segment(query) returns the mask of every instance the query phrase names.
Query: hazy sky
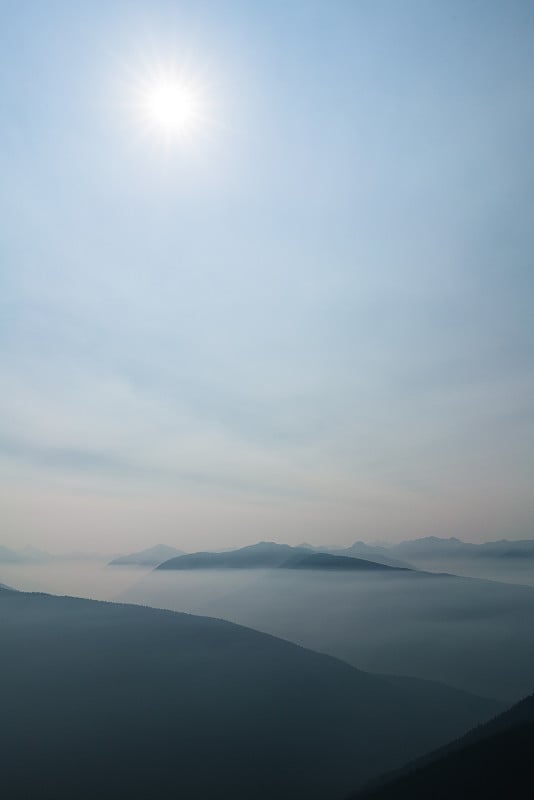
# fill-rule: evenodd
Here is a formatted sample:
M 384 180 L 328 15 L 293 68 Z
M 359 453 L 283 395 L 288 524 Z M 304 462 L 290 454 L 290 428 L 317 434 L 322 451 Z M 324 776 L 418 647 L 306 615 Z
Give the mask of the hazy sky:
M 1 233 L 0 410 L 1 542 L 63 549 L 131 549 L 163 541 L 191 550 L 268 539 L 322 542 L 408 538 L 435 533 L 475 540 L 533 536 L 533 485 L 534 3 L 525 0 L 360 1 L 97 2 L 0 0 L 0 193 Z M 148 75 L 174 64 L 203 92 L 206 118 L 186 140 L 172 141 L 146 127 L 131 99 Z

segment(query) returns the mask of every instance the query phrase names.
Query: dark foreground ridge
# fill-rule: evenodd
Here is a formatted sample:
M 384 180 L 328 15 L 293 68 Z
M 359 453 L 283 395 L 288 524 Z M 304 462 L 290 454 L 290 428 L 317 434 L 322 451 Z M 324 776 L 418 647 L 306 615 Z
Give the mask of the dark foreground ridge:
M 462 800 L 530 797 L 532 788 L 532 771 L 531 760 L 534 749 L 534 694 L 491 721 L 474 729 L 463 737 L 401 769 L 394 776 L 384 779 L 374 787 L 354 795 L 352 800 L 422 800 L 428 798 L 447 800 L 451 798 Z
M 456 737 L 497 711 L 494 702 L 454 690 L 421 694 L 392 680 L 359 671 L 344 663 L 256 631 L 219 620 L 140 607 L 0 589 L 0 709 L 0 770 L 3 796 L 12 800 L 64 800 L 216 797 L 231 800 L 283 800 L 298 797 L 329 800 L 345 797 L 364 782 Z

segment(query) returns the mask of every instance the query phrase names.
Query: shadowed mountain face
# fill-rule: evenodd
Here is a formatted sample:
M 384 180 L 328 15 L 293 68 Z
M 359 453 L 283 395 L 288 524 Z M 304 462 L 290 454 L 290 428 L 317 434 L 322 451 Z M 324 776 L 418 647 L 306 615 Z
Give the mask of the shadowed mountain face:
M 3 794 L 11 800 L 46 799 L 217 797 L 239 800 L 305 797 L 319 800 L 341 798 L 367 780 L 449 740 L 496 711 L 493 702 L 447 689 L 446 696 L 430 690 L 423 699 L 415 688 L 357 670 L 341 662 L 260 633 L 219 620 L 94 601 L 0 590 L 0 708 L 0 768 Z
M 372 790 L 356 795 L 353 800 L 448 800 L 473 800 L 473 798 L 503 800 L 507 798 L 529 798 L 532 787 L 532 770 L 531 761 L 534 744 L 534 723 L 518 726 L 504 733 L 500 733 L 468 746 L 393 782 L 380 789 Z
M 531 759 L 534 745 L 534 694 L 489 722 L 479 726 L 460 739 L 404 767 L 395 775 L 378 782 L 375 787 L 363 791 L 354 796 L 353 800 L 404 800 L 434 798 L 439 800 L 485 798 L 529 797 L 532 783 Z
M 182 551 L 170 546 L 160 544 L 142 551 L 120 556 L 114 559 L 110 563 L 111 566 L 120 565 L 146 566 L 156 566 L 171 558 L 182 555 Z

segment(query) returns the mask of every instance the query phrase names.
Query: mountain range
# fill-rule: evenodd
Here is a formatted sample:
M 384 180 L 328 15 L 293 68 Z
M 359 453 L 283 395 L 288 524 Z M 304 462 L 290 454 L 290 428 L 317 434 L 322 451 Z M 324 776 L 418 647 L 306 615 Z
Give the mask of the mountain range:
M 501 540 L 477 544 L 462 541 L 457 538 L 424 537 L 420 539 L 404 541 L 388 548 L 392 556 L 408 561 L 419 569 L 446 571 L 461 575 L 529 585 L 534 586 L 534 540 Z
M 329 545 L 316 546 L 306 545 L 316 552 L 324 552 L 367 559 L 392 566 L 433 571 L 448 572 L 460 575 L 529 585 L 534 586 L 534 539 L 512 540 L 505 539 L 477 544 L 463 541 L 455 537 L 446 538 L 430 536 L 384 545 L 369 544 L 362 541 L 356 541 L 349 547 L 344 547 Z
M 441 556 L 454 556 L 484 558 L 528 558 L 534 559 L 534 540 L 501 540 L 482 543 L 478 544 L 465 542 L 455 537 L 446 538 L 432 537 L 424 537 L 418 539 L 404 541 L 398 544 L 392 545 L 387 549 L 393 553 L 410 558 L 418 558 L 428 556 L 434 557 Z
M 318 552 L 304 546 L 293 547 L 288 545 L 271 542 L 259 542 L 259 543 L 230 551 L 216 552 L 202 552 L 187 554 L 172 558 L 158 565 L 157 570 L 242 569 L 267 569 L 271 568 L 329 570 L 375 570 L 398 569 L 377 562 L 350 557 L 344 555 Z

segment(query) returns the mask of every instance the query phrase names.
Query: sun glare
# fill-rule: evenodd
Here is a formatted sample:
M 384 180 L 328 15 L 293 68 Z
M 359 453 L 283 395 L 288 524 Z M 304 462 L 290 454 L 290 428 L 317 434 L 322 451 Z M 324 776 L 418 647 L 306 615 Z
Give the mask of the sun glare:
M 212 144 L 214 133 L 223 129 L 219 113 L 220 109 L 221 88 L 219 84 L 215 85 L 206 68 L 199 67 L 195 68 L 176 59 L 165 62 L 148 54 L 137 63 L 124 68 L 124 79 L 117 87 L 117 95 L 128 99 L 122 104 L 131 133 L 150 151 L 166 158 L 177 153 L 199 156 Z
M 206 122 L 204 95 L 199 84 L 187 79 L 177 70 L 167 69 L 148 75 L 138 83 L 135 93 L 134 106 L 144 125 L 146 133 L 150 131 L 163 137 L 169 142 L 174 139 L 189 137 L 200 133 Z
M 198 98 L 192 88 L 178 81 L 166 80 L 155 84 L 147 88 L 144 106 L 148 121 L 153 126 L 161 129 L 168 134 L 183 134 L 192 130 L 199 121 L 200 111 Z

